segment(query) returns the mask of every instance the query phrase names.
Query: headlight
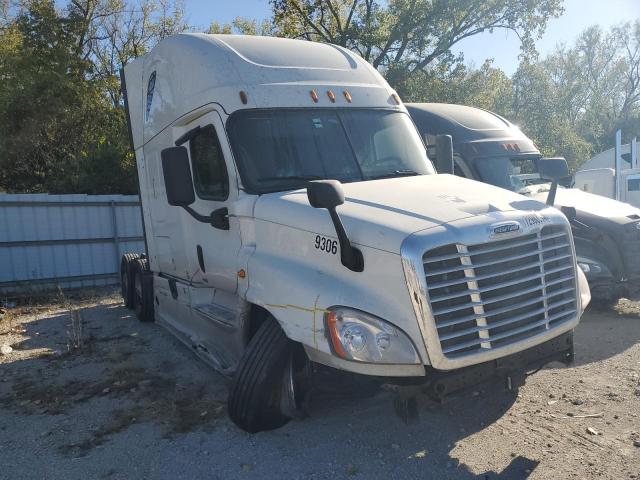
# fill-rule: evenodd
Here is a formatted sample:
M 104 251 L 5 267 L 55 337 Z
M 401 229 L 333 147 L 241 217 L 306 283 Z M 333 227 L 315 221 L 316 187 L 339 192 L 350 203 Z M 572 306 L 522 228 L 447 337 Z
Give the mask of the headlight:
M 391 364 L 419 364 L 421 360 L 412 342 L 406 334 L 396 327 L 374 316 L 353 309 L 338 307 L 329 311 L 325 316 L 325 325 L 328 338 L 334 353 L 341 358 L 361 362 Z

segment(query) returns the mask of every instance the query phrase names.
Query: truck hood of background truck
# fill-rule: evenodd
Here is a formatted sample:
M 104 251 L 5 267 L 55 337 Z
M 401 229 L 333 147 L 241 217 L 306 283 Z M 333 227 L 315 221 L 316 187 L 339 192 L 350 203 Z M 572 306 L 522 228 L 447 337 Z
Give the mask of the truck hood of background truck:
M 572 207 L 581 212 L 605 218 L 620 217 L 627 217 L 635 214 L 640 216 L 640 209 L 629 204 L 602 196 L 582 191 L 578 189 L 558 188 L 555 202 L 555 206 L 560 207 Z M 540 201 L 545 202 L 548 195 L 548 191 L 544 191 L 535 194 L 529 197 Z
M 385 179 L 343 184 L 345 195 L 345 203 L 337 208 L 349 237 L 353 243 L 399 254 L 402 241 L 412 233 L 473 216 L 495 212 L 519 210 L 526 211 L 538 211 L 547 207 L 543 203 L 501 188 L 451 175 L 439 174 Z M 331 237 L 337 237 L 327 210 L 311 208 L 307 199 L 306 188 L 294 191 L 263 194 L 256 203 L 253 217 L 258 221 L 268 221 Z

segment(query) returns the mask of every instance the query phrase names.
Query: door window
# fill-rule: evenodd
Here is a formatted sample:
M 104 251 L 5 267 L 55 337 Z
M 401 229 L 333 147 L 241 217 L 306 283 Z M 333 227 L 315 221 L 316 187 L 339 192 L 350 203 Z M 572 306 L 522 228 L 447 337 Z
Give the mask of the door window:
M 459 177 L 468 178 L 464 164 L 462 160 L 459 156 L 455 155 L 454 158 L 454 174 Z
M 190 141 L 190 149 L 195 188 L 199 197 L 203 199 L 220 201 L 228 199 L 229 188 L 228 173 L 217 134 L 213 125 L 208 125 L 200 130 Z

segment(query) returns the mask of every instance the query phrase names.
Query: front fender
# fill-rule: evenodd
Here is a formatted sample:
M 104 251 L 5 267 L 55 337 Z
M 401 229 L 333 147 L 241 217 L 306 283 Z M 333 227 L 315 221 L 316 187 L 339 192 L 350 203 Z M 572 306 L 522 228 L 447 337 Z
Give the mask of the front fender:
M 262 232 L 255 237 L 265 239 L 274 239 L 277 243 L 269 241 L 257 245 L 248 263 L 247 276 L 249 286 L 246 293 L 247 301 L 260 305 L 271 313 L 280 324 L 288 337 L 308 347 L 327 354 L 332 354 L 324 332 L 324 315 L 327 308 L 337 305 L 346 306 L 373 314 L 395 325 L 407 333 L 413 342 L 423 362 L 427 359 L 424 344 L 410 299 L 400 256 L 384 251 L 357 245 L 363 254 L 365 267 L 363 272 L 352 272 L 341 264 L 339 254 L 333 254 L 314 249 L 315 233 L 300 230 L 285 226 L 261 222 Z
M 581 316 L 588 306 L 591 300 L 591 295 L 590 288 L 585 275 L 581 268 L 576 267 L 577 274 L 578 288 L 580 297 L 581 305 Z

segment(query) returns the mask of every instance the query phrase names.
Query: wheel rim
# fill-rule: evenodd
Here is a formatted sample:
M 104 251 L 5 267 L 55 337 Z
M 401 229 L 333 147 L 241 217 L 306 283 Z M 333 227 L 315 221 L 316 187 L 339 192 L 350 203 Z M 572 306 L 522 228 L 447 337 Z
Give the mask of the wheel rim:
M 283 380 L 280 401 L 280 409 L 283 414 L 289 417 L 301 417 L 301 406 L 308 388 L 309 380 L 311 376 L 311 370 L 310 363 L 305 355 L 300 359 L 293 350 L 289 354 L 286 366 L 283 373 Z

